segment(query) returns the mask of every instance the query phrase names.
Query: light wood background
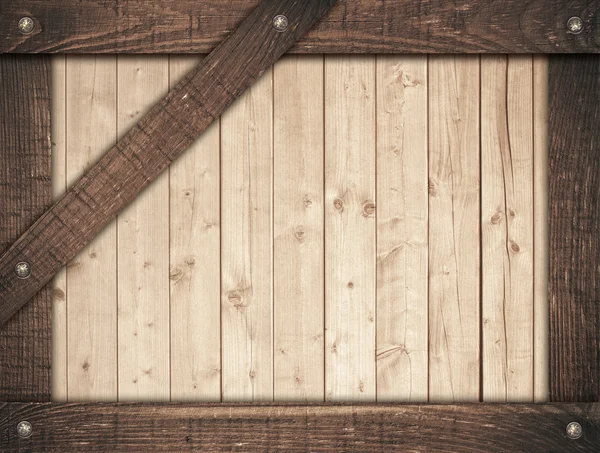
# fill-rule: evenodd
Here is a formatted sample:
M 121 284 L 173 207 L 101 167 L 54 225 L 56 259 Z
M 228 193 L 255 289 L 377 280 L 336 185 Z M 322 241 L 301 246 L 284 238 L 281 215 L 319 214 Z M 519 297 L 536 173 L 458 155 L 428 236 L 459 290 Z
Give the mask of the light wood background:
M 535 56 L 286 56 L 239 100 L 202 138 L 60 274 L 55 283 L 53 396 L 56 401 L 481 401 L 544 401 L 547 395 L 546 212 L 547 61 Z M 198 61 L 197 57 L 62 56 L 54 59 L 53 159 L 55 196 L 59 196 Z

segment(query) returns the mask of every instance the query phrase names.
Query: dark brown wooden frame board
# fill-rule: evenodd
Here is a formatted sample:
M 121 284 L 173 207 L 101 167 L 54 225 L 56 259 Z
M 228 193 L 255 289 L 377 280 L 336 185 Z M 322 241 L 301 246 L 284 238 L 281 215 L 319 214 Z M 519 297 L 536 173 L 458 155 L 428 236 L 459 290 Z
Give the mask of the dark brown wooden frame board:
M 552 53 L 599 52 L 600 36 L 597 23 L 600 0 L 339 0 L 329 13 L 291 49 L 301 53 L 470 53 L 474 52 L 517 53 Z M 33 53 L 45 52 L 96 53 L 207 53 L 226 37 L 262 0 L 137 0 L 124 2 L 99 0 L 62 0 L 56 3 L 45 0 L 3 0 L 0 4 L 0 52 Z M 583 19 L 584 30 L 578 35 L 566 34 L 566 23 L 572 15 Z M 16 25 L 23 16 L 31 17 L 37 26 L 29 36 L 21 34 Z
M 549 278 L 550 314 L 550 400 L 557 404 L 391 405 L 315 405 L 63 404 L 41 403 L 50 400 L 50 296 L 45 288 L 0 331 L 0 446 L 3 452 L 63 452 L 246 451 L 269 450 L 304 451 L 545 451 L 550 452 L 595 451 L 600 443 L 600 190 L 600 55 L 562 55 L 550 57 L 549 192 L 550 269 Z M 504 4 L 501 11 L 486 0 L 452 2 L 408 0 L 386 1 L 344 0 L 292 50 L 300 52 L 494 52 L 597 53 L 600 1 L 542 0 Z M 206 52 L 227 35 L 258 1 L 228 0 L 228 11 L 223 12 L 223 0 L 173 0 L 128 2 L 125 7 L 98 0 L 66 1 L 53 6 L 41 0 L 9 1 L 0 3 L 0 53 L 107 52 Z M 48 206 L 50 202 L 50 70 L 47 56 L 1 55 L 0 60 L 0 249 L 6 249 Z M 33 16 L 36 27 L 31 35 L 15 35 L 14 21 L 23 16 Z M 582 17 L 585 25 L 580 36 L 565 32 L 565 23 L 571 15 Z M 581 424 L 584 435 L 576 440 L 568 438 L 564 427 L 573 420 Z M 16 425 L 25 419 L 33 424 L 34 434 L 27 439 L 17 436 Z M 163 10 L 152 9 L 152 4 L 162 4 Z M 159 11 L 167 22 L 159 22 Z M 340 28 L 347 39 L 340 39 Z

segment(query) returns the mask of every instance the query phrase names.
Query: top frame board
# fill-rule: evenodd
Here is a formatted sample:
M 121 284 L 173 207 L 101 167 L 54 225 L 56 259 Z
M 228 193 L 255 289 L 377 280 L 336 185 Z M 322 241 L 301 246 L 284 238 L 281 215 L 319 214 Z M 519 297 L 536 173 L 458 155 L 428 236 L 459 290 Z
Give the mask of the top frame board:
M 600 53 L 600 0 L 457 0 L 450 2 L 446 0 L 339 0 L 325 18 L 296 44 L 290 52 L 301 53 Z M 261 0 L 132 0 L 124 2 L 117 0 L 63 0 L 59 2 L 44 0 L 1 0 L 0 5 L 0 53 L 208 53 L 237 27 L 240 22 L 259 4 Z M 18 28 L 22 18 L 33 19 L 33 27 Z M 576 18 L 578 26 L 570 29 L 568 25 L 570 18 Z

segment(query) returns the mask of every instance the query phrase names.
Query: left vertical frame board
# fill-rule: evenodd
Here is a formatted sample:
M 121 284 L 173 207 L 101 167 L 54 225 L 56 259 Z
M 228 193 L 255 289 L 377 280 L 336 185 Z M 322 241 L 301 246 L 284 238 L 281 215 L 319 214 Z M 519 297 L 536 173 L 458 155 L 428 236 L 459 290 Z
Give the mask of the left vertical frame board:
M 50 59 L 46 56 L 0 55 L 0 252 L 5 251 L 50 206 L 52 199 L 51 172 L 51 134 L 50 123 L 51 101 L 51 82 Z M 46 287 L 4 326 L 0 327 L 0 401 L 50 401 L 51 345 L 51 288 Z M 32 273 L 31 278 L 35 278 L 35 263 L 30 263 Z M 7 281 L 0 275 L 0 286 Z

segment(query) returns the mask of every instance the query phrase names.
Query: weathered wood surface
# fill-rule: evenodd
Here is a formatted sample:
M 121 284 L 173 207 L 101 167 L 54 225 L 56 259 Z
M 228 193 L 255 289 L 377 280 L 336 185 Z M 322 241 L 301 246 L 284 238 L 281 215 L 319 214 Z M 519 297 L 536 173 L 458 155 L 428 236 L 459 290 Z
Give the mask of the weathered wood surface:
M 144 453 L 184 451 L 234 451 L 245 452 L 268 451 L 360 451 L 379 452 L 400 451 L 423 452 L 533 452 L 562 453 L 595 451 L 600 441 L 600 404 L 522 405 L 496 405 L 484 404 L 447 406 L 441 405 L 341 405 L 335 406 L 269 405 L 51 404 L 7 404 L 0 407 L 0 446 L 5 453 L 64 453 L 79 452 Z M 583 436 L 575 441 L 567 437 L 565 428 L 572 420 L 581 423 Z M 23 420 L 29 421 L 34 429 L 30 438 L 22 439 L 16 435 L 16 425 Z
M 17 57 L 4 55 L 0 60 L 0 251 L 6 250 L 50 205 L 52 193 L 51 177 L 50 113 L 51 109 L 50 86 L 50 59 L 46 57 Z M 45 286 L 29 305 L 0 329 L 0 401 L 48 401 L 50 397 L 51 335 L 50 315 L 51 309 L 51 288 Z
M 549 100 L 550 104 L 549 172 L 550 288 L 550 401 L 600 401 L 600 393 L 600 165 L 600 57 L 567 56 L 550 58 Z
M 535 0 L 525 2 L 521 0 L 461 0 L 450 2 L 443 0 L 342 0 L 313 30 L 298 42 L 292 51 L 307 53 L 373 53 L 377 52 L 408 53 L 440 52 L 447 53 L 479 52 L 529 53 L 600 52 L 596 20 L 600 5 L 599 0 Z M 0 52 L 137 53 L 208 53 L 233 30 L 259 4 L 259 0 L 140 0 L 125 2 L 108 2 L 101 0 L 67 0 L 54 4 L 45 0 L 4 0 L 0 5 Z M 571 16 L 580 16 L 584 21 L 584 31 L 578 35 L 567 33 L 566 23 Z M 22 35 L 16 26 L 23 15 L 33 17 L 36 29 L 29 35 Z
M 130 202 L 173 161 L 238 97 L 330 8 L 332 0 L 316 0 L 308 2 L 264 0 L 240 26 L 236 31 L 202 62 L 198 68 L 157 105 L 113 148 L 49 210 L 2 256 L 0 265 L 1 285 L 0 325 L 9 319 L 112 220 Z M 22 261 L 34 264 L 30 279 L 18 279 L 14 271 L 15 264 Z M 272 21 L 277 13 L 287 14 L 290 27 L 283 34 L 275 30 Z
M 514 149 L 513 167 L 531 164 L 531 145 L 519 137 L 514 118 L 527 117 L 520 128 L 547 135 L 546 122 L 530 115 L 532 108 L 547 110 L 542 91 L 529 76 L 535 61 L 531 56 L 491 57 L 483 69 L 478 56 L 376 56 L 286 56 L 231 107 L 231 111 L 170 168 L 170 294 L 161 291 L 161 305 L 139 301 L 138 308 L 147 322 L 120 324 L 113 283 L 128 285 L 116 270 L 116 244 L 105 250 L 95 247 L 96 259 L 113 262 L 101 273 L 95 272 L 92 260 L 69 266 L 65 305 L 72 308 L 58 333 L 64 340 L 54 362 L 57 374 L 69 376 L 57 398 L 70 401 L 118 400 L 117 381 L 132 394 L 146 399 L 149 387 L 170 386 L 171 401 L 336 401 L 363 398 L 388 402 L 473 402 L 488 399 L 530 402 L 534 387 L 539 402 L 547 396 L 544 337 L 545 289 L 535 293 L 536 317 L 521 325 L 509 312 L 505 335 L 482 335 L 481 301 L 495 318 L 487 333 L 503 332 L 503 296 L 481 300 L 482 282 L 501 282 L 504 275 L 479 264 L 481 229 L 503 227 L 490 221 L 506 207 L 487 203 L 494 209 L 479 216 L 479 196 L 497 188 L 502 179 L 501 148 L 492 141 L 499 137 L 505 146 L 508 117 Z M 125 83 L 117 90 L 117 72 L 124 77 L 123 58 L 68 56 L 66 90 L 71 98 L 67 111 L 68 156 L 62 166 L 74 172 L 79 163 L 78 144 L 97 138 L 97 148 L 108 148 L 116 138 L 117 97 L 128 95 Z M 534 220 L 517 211 L 520 253 L 530 255 L 533 239 L 544 245 L 546 238 L 533 234 L 533 227 L 546 222 L 542 205 Z M 148 94 L 163 87 L 163 70 L 149 72 L 149 64 L 138 58 L 130 70 Z M 171 374 L 160 382 L 167 357 L 162 348 L 152 348 L 151 329 L 163 329 L 168 306 L 171 326 L 170 354 Z M 532 171 L 514 172 L 515 187 L 527 188 L 535 204 L 547 195 L 532 188 L 534 173 L 542 177 L 548 168 L 538 163 Z M 133 384 L 134 368 L 122 363 L 116 353 L 117 346 L 148 358 L 147 374 Z M 525 287 L 535 281 L 544 288 L 543 262 L 535 253 L 534 270 L 512 275 L 514 287 Z M 485 102 L 486 127 L 479 126 L 479 69 L 486 70 Z M 478 127 L 486 130 L 486 162 L 491 162 L 482 183 Z M 181 72 L 180 58 L 190 64 L 196 57 L 174 57 L 169 62 L 171 85 Z M 485 258 L 502 262 L 507 250 L 499 246 Z M 86 117 L 102 123 L 105 134 L 95 134 Z M 375 236 L 376 248 L 355 230 L 362 228 Z M 343 261 L 344 274 L 334 275 L 332 260 Z M 337 194 L 343 195 L 345 212 L 334 211 Z M 363 212 L 363 202 L 370 198 L 376 187 L 375 205 Z M 147 233 L 142 228 L 133 242 L 145 244 Z M 547 149 L 539 142 L 534 154 L 542 160 Z M 95 282 L 92 295 L 82 292 L 85 282 Z M 129 296 L 122 291 L 119 305 L 129 307 Z M 354 129 L 371 131 L 359 142 Z M 536 92 L 537 105 L 532 97 L 507 93 Z M 374 207 L 375 233 L 371 232 L 370 209 Z M 508 375 L 511 386 L 507 392 L 501 380 Z M 497 390 L 483 394 L 483 382 Z M 79 106 L 90 105 L 89 113 L 82 114 Z M 531 382 L 534 361 L 539 371 Z M 521 311 L 534 311 L 530 301 Z M 540 69 L 537 80 L 544 79 L 544 69 Z M 500 76 L 490 69 L 500 65 Z M 504 82 L 510 67 L 509 86 Z

